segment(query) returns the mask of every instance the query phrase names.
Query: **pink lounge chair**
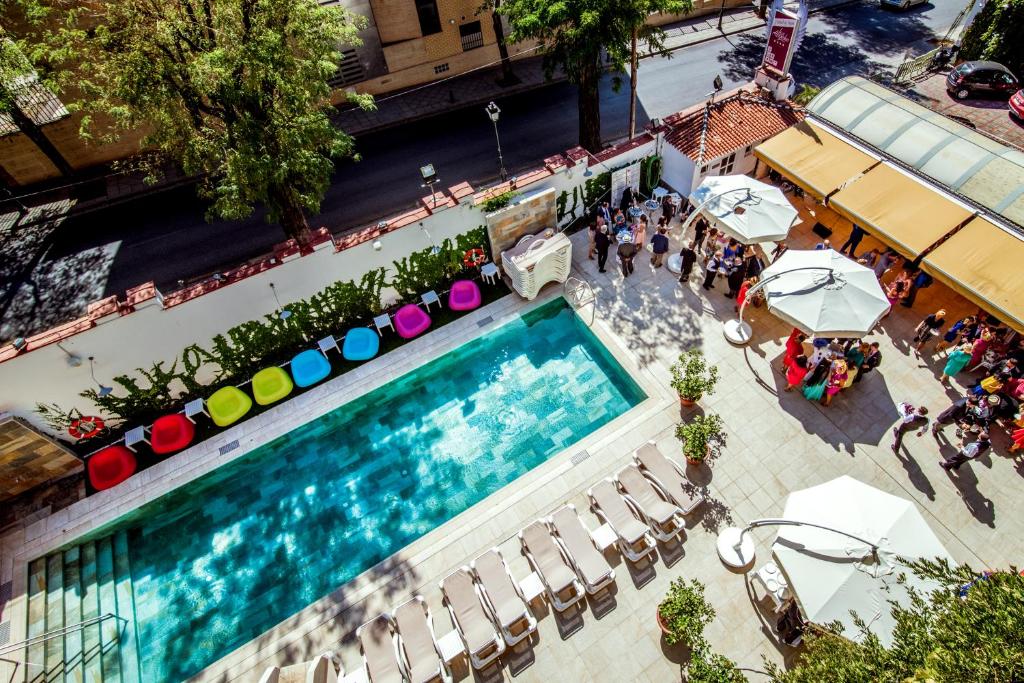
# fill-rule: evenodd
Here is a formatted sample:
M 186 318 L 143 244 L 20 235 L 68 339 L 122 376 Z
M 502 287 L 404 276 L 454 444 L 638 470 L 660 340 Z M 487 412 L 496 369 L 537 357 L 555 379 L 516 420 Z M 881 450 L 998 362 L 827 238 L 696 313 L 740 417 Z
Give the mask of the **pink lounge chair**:
M 393 316 L 395 328 L 399 336 L 406 339 L 410 339 L 416 337 L 430 327 L 431 321 L 430 317 L 416 304 L 407 304 L 399 309 Z
M 451 310 L 456 311 L 465 311 L 472 310 L 480 306 L 481 302 L 481 294 L 478 286 L 471 280 L 460 280 L 453 283 L 448 298 L 448 305 Z

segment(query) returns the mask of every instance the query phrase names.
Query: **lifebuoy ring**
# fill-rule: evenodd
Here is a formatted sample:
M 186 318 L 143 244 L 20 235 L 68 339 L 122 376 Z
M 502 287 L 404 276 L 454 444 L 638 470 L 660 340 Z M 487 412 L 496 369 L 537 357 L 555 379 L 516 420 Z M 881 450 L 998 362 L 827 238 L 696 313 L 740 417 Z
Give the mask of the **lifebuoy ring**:
M 482 248 L 472 248 L 465 252 L 463 262 L 465 267 L 477 267 L 485 263 L 487 259 L 486 254 Z
M 97 416 L 82 416 L 72 421 L 68 429 L 69 433 L 77 439 L 88 439 L 96 436 L 104 429 L 105 425 L 104 420 Z

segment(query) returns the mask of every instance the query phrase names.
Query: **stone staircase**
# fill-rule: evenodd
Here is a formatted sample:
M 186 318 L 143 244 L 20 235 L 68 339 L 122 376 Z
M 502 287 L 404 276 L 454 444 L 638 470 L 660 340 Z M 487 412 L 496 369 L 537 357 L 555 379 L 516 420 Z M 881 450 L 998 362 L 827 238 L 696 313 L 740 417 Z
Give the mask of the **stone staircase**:
M 28 646 L 25 680 L 31 683 L 57 682 L 80 683 L 137 683 L 141 680 L 132 581 L 129 563 L 127 533 L 122 531 L 113 535 L 66 549 L 35 560 L 29 565 L 28 622 L 27 637 L 31 640 L 45 634 L 67 632 Z M 76 626 L 91 620 L 88 626 Z

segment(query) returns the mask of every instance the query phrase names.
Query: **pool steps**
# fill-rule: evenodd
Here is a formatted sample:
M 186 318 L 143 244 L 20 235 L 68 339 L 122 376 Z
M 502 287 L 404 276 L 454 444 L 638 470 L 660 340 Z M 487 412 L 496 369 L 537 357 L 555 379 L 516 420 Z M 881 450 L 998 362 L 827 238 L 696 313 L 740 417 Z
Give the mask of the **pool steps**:
M 121 531 L 114 535 L 77 545 L 33 561 L 29 564 L 28 617 L 27 634 L 30 638 L 62 629 L 105 614 L 116 614 L 118 619 L 107 619 L 30 646 L 27 653 L 26 681 L 30 683 L 141 683 L 133 588 L 129 561 L 127 532 Z

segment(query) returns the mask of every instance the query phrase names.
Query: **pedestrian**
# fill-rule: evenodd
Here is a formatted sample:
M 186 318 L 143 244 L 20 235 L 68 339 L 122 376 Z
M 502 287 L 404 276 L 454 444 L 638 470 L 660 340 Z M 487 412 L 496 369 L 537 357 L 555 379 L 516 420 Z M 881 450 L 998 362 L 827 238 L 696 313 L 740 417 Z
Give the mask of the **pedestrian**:
M 934 281 L 932 277 L 923 270 L 919 270 L 913 279 L 909 288 L 907 295 L 901 303 L 902 306 L 909 308 L 912 306 L 917 294 L 918 290 L 930 287 Z
M 633 236 L 632 241 L 635 246 L 635 250 L 638 254 L 644 247 L 647 240 L 647 219 L 646 215 L 641 215 L 640 220 L 635 223 L 633 227 Z
M 888 250 L 879 257 L 873 268 L 875 274 L 877 279 L 881 280 L 885 273 L 893 267 L 898 259 L 898 255 L 893 250 Z
M 847 371 L 847 366 L 845 360 L 841 359 L 833 360 L 831 371 L 824 395 L 821 401 L 822 405 L 827 407 L 831 404 L 833 397 L 841 391 L 849 378 Z
M 928 424 L 928 409 L 924 406 L 914 407 L 911 403 L 901 402 L 897 407 L 899 417 L 893 431 L 894 440 L 891 446 L 894 453 L 898 453 L 905 433 L 919 427 L 917 435 L 920 436 L 924 434 Z
M 667 236 L 667 229 L 664 227 L 659 227 L 656 234 L 651 239 L 652 254 L 651 261 L 652 265 L 656 268 L 660 268 L 663 264 L 664 257 L 669 249 L 669 239 Z
M 956 347 L 948 354 L 946 363 L 939 381 L 945 383 L 953 376 L 959 373 L 969 364 L 971 357 L 972 344 L 969 341 L 964 343 Z
M 722 256 L 721 252 L 717 252 L 705 263 L 705 278 L 703 284 L 704 290 L 709 290 L 714 288 L 714 280 L 720 268 L 725 267 L 722 261 Z
M 920 322 L 915 330 L 914 345 L 915 352 L 919 353 L 926 342 L 934 336 L 938 336 L 941 328 L 945 323 L 945 319 L 946 311 L 942 308 L 937 311 L 927 316 Z
M 695 249 L 699 248 L 702 246 L 708 227 L 708 223 L 702 214 L 695 221 L 695 238 L 694 236 Z
M 815 366 L 824 361 L 829 361 L 833 356 L 831 349 L 829 347 L 829 339 L 821 337 L 815 337 L 812 341 L 813 352 L 809 359 L 811 365 Z
M 967 316 L 953 324 L 944 334 L 942 339 L 936 344 L 936 352 L 940 352 L 950 346 L 955 346 L 959 344 L 961 337 L 966 335 L 968 331 L 975 322 L 974 316 Z
M 718 234 L 717 228 L 710 228 L 708 234 L 706 243 L 704 247 L 704 263 L 706 264 L 710 258 L 710 257 L 714 255 L 717 249 L 716 239 Z
M 991 331 L 987 327 L 982 327 L 979 335 L 972 345 L 972 354 L 968 365 L 972 369 L 982 362 L 984 356 L 994 337 Z
M 595 241 L 597 229 L 597 222 L 591 222 L 588 227 L 588 260 L 594 260 L 595 248 Z
M 882 359 L 882 355 L 879 346 L 879 342 L 872 342 L 869 346 L 868 352 L 860 366 L 860 368 L 854 381 L 858 383 L 863 379 L 866 374 L 879 367 Z
M 672 194 L 666 194 L 662 202 L 662 216 L 665 220 L 666 224 L 670 223 L 675 215 L 677 207 L 674 198 Z
M 861 366 L 870 351 L 870 346 L 866 343 L 862 342 L 858 344 L 851 344 L 844 355 L 848 365 L 852 369 L 856 369 L 859 375 Z
M 786 377 L 787 385 L 784 390 L 787 392 L 800 385 L 808 373 L 808 360 L 805 355 L 800 354 L 791 358 L 788 357 L 783 360 L 786 368 Z
M 736 256 L 741 256 L 739 242 L 734 238 L 729 238 L 727 243 L 723 250 L 723 255 L 730 263 Z
M 785 241 L 778 241 L 775 246 L 771 253 L 773 264 L 780 257 L 788 250 L 788 246 Z
M 687 283 L 697 258 L 696 250 L 697 246 L 696 241 L 691 241 L 689 244 L 684 246 L 680 251 L 681 267 L 681 272 L 679 282 Z
M 989 435 L 987 431 L 981 431 L 977 436 L 976 440 L 969 443 L 961 442 L 961 445 L 957 453 L 938 462 L 947 471 L 954 470 L 958 470 L 961 465 L 970 460 L 976 459 L 986 452 L 991 446 Z
M 611 225 L 612 223 L 612 215 L 610 209 L 609 202 L 605 201 L 600 204 L 599 211 L 606 224 Z
M 963 396 L 954 401 L 945 409 L 937 415 L 932 423 L 931 430 L 932 435 L 937 438 L 944 427 L 951 424 L 958 423 L 965 417 L 968 407 L 977 405 L 978 401 L 977 397 L 971 396 Z
M 841 253 L 845 253 L 848 246 L 849 248 L 849 257 L 856 259 L 855 251 L 863 238 L 867 233 L 858 224 L 853 224 L 853 225 L 850 235 L 845 243 L 841 247 L 839 251 Z
M 1024 428 L 1018 428 L 1012 431 L 1010 435 L 1012 443 L 1009 449 L 1010 452 L 1018 452 L 1024 445 Z
M 624 212 L 620 210 L 616 210 L 614 217 L 613 228 L 613 233 L 617 236 L 622 232 L 628 229 Z
M 746 300 L 747 295 L 750 288 L 755 285 L 757 281 L 757 277 L 752 277 L 745 279 L 741 285 L 736 298 L 735 310 L 742 308 Z
M 831 249 L 831 245 L 830 240 L 824 239 L 823 241 L 816 244 L 815 250 L 827 250 Z
M 869 268 L 873 268 L 880 256 L 878 249 L 873 249 L 868 252 L 857 259 L 857 262 Z
M 610 247 L 614 242 L 614 236 L 610 234 L 609 229 L 607 225 L 602 225 L 595 235 L 595 245 L 599 272 L 604 273 Z
M 907 296 L 909 290 L 910 280 L 906 271 L 902 271 L 898 275 L 886 288 L 886 295 L 891 307 L 900 302 Z
M 631 187 L 627 185 L 622 194 L 620 200 L 619 209 L 624 215 L 634 203 L 634 193 Z
M 805 398 L 810 401 L 820 400 L 824 396 L 830 375 L 831 363 L 826 358 L 815 366 L 808 376 L 805 377 L 803 393 Z
M 630 238 L 621 242 L 617 248 L 617 252 L 620 262 L 623 278 L 627 277 L 634 272 L 634 265 L 633 261 L 637 252 L 637 248 Z
M 727 275 L 727 283 L 729 288 L 725 295 L 728 298 L 735 298 L 738 294 L 744 282 L 744 275 L 743 262 L 741 258 L 735 257 L 736 258 L 724 260 L 727 264 L 731 263 Z
M 786 342 L 785 347 L 785 353 L 784 360 L 796 357 L 803 354 L 803 344 L 806 339 L 806 335 L 798 328 L 794 328 Z

